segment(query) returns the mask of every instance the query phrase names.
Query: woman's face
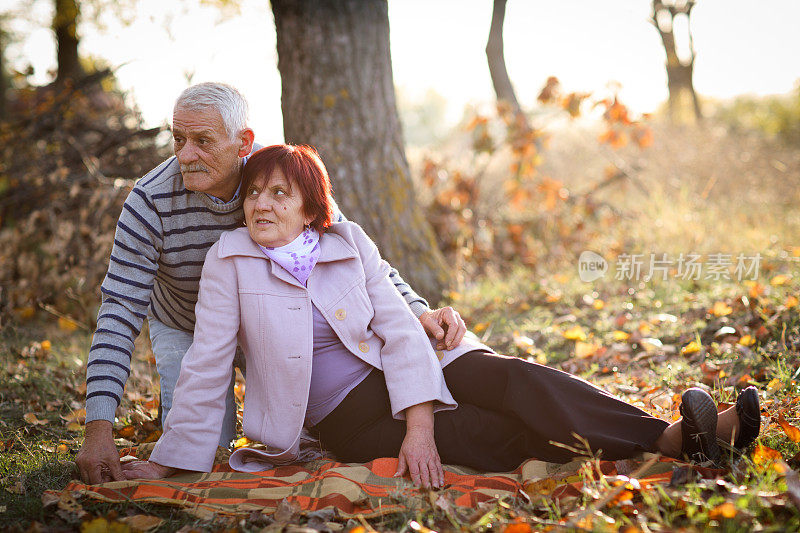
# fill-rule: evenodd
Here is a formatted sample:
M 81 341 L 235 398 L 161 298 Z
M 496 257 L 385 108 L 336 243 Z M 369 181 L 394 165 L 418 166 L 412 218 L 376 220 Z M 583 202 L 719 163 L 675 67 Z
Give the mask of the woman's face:
M 270 176 L 262 176 L 256 179 L 245 194 L 243 206 L 246 222 L 251 238 L 260 245 L 273 248 L 288 244 L 301 234 L 304 228 L 310 221 L 303 213 L 303 201 L 299 191 L 293 191 L 291 185 L 280 169 L 276 168 Z

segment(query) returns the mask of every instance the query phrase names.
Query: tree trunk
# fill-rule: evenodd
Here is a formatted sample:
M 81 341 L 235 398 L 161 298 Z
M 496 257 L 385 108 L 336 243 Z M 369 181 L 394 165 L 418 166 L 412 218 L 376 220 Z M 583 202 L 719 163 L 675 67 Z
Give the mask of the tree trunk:
M 278 66 L 282 81 L 282 109 L 286 142 L 311 144 L 317 148 L 330 173 L 337 201 L 347 217 L 363 226 L 366 232 L 377 242 L 382 254 L 418 292 L 435 302 L 439 299 L 449 279 L 448 271 L 436 244 L 433 232 L 417 202 L 404 149 L 402 134 L 396 106 L 390 56 L 387 0 L 271 0 L 277 35 Z
M 7 36 L 4 31 L 4 28 L 0 27 L 0 122 L 6 119 L 9 82 L 5 62 L 5 52 L 8 41 Z M 0 18 L 0 23 L 4 22 L 2 18 Z
M 687 24 L 689 33 L 688 37 L 691 56 L 687 62 L 682 62 L 678 56 L 676 49 L 674 32 L 674 21 L 676 16 L 685 15 L 689 20 L 694 4 L 694 0 L 677 0 L 667 4 L 660 0 L 653 0 L 651 22 L 659 32 L 667 59 L 666 66 L 669 93 L 668 108 L 670 119 L 674 122 L 678 122 L 680 113 L 688 104 L 690 99 L 695 120 L 702 120 L 702 115 L 699 100 L 693 85 L 693 68 L 695 57 L 690 25 Z M 669 24 L 662 24 L 659 20 L 659 14 L 669 17 Z
M 79 61 L 78 48 L 79 39 L 77 32 L 77 24 L 80 11 L 78 0 L 55 0 L 55 12 L 53 22 L 53 29 L 56 38 L 57 52 L 57 71 L 56 84 L 62 84 L 68 79 L 76 80 L 86 75 Z
M 486 48 L 487 60 L 493 85 L 498 101 L 504 101 L 511 105 L 513 111 L 518 114 L 522 112 L 509 77 L 504 57 L 503 30 L 505 10 L 507 0 L 494 0 L 494 4 L 489 36 Z

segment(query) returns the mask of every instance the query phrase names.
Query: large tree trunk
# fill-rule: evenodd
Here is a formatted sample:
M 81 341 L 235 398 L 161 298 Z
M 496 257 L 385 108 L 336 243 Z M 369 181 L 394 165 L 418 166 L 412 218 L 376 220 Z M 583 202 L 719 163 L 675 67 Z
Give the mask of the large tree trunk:
M 674 31 L 674 21 L 676 16 L 686 16 L 689 20 L 695 0 L 676 0 L 666 3 L 662 0 L 653 0 L 651 21 L 660 35 L 667 59 L 666 66 L 669 93 L 668 108 L 670 119 L 674 122 L 679 122 L 681 111 L 691 101 L 692 109 L 695 120 L 702 120 L 702 114 L 698 97 L 693 86 L 693 68 L 695 57 L 690 25 L 686 24 L 689 30 L 688 38 L 690 53 L 689 61 L 681 61 L 676 50 Z
M 68 79 L 77 80 L 86 74 L 79 61 L 78 48 L 79 39 L 77 32 L 77 24 L 80 11 L 78 0 L 55 0 L 55 12 L 53 20 L 53 29 L 56 38 L 57 52 L 57 71 L 56 84 L 62 84 Z
M 389 44 L 388 8 L 386 0 L 271 0 L 277 35 L 278 65 L 282 81 L 282 109 L 286 142 L 311 144 L 317 148 L 330 173 L 337 201 L 347 217 L 359 223 L 377 243 L 383 255 L 419 293 L 437 301 L 449 278 L 444 261 L 436 245 L 433 233 L 417 203 L 406 157 L 395 99 Z

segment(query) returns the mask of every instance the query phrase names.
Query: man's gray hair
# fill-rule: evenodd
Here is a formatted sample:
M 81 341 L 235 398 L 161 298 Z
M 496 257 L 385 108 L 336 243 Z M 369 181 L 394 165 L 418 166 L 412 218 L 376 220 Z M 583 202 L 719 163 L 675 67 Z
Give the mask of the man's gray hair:
M 191 86 L 184 90 L 176 100 L 174 108 L 176 110 L 180 107 L 192 110 L 196 110 L 211 107 L 217 109 L 222 117 L 223 123 L 229 136 L 232 140 L 243 130 L 247 128 L 248 106 L 246 99 L 233 87 L 224 83 L 212 82 L 206 82 Z

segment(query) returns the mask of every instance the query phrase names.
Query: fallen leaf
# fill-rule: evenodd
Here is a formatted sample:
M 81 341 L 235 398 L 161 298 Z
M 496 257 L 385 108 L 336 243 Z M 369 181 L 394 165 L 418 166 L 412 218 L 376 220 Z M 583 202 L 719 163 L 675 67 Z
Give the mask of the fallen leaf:
M 756 342 L 755 338 L 748 334 L 743 336 L 739 339 L 738 344 L 745 346 L 752 346 Z
M 290 503 L 285 497 L 279 503 L 277 508 L 273 515 L 273 518 L 276 522 L 285 524 L 291 522 L 294 516 L 300 512 L 300 507 L 298 503 L 294 502 Z
M 583 341 L 587 341 L 587 337 L 583 329 L 579 326 L 575 326 L 567 330 L 562 333 L 563 337 L 569 340 Z
M 53 505 L 57 504 L 60 499 L 60 494 L 48 491 L 47 491 L 42 493 L 41 500 L 44 508 L 47 508 Z
M 80 408 L 73 411 L 66 415 L 61 416 L 62 419 L 68 422 L 75 421 L 81 424 L 85 423 L 86 413 L 85 408 Z
M 774 392 L 781 389 L 783 385 L 782 386 L 782 381 L 778 378 L 773 378 L 767 385 L 766 387 L 769 392 Z
M 784 275 L 776 275 L 770 280 L 770 284 L 774 286 L 780 286 L 784 285 L 788 282 L 790 278 L 788 276 Z
M 34 412 L 24 413 L 23 418 L 28 424 L 35 425 L 45 425 L 49 422 L 46 420 L 39 420 Z
M 709 518 L 713 519 L 728 518 L 733 518 L 737 515 L 737 511 L 736 507 L 733 503 L 729 502 L 724 502 L 709 511 Z
M 716 301 L 710 311 L 713 315 L 718 317 L 727 315 L 731 314 L 733 310 L 731 306 L 726 303 L 721 301 Z
M 681 355 L 688 355 L 693 354 L 698 352 L 702 349 L 702 345 L 696 341 L 692 341 L 680 350 Z
M 531 527 L 528 523 L 522 522 L 517 522 L 506 525 L 502 533 L 528 533 L 532 532 Z
M 575 346 L 575 353 L 576 357 L 581 358 L 587 358 L 593 356 L 599 350 L 601 346 L 600 344 L 590 343 L 578 341 Z
M 530 497 L 539 496 L 546 496 L 552 493 L 555 489 L 557 485 L 556 481 L 551 478 L 545 478 L 531 482 L 525 484 L 523 489 Z
M 238 439 L 237 439 L 234 445 L 235 449 L 241 448 L 246 446 L 250 444 L 253 441 L 251 441 L 245 436 L 242 437 Z
M 135 429 L 133 425 L 128 425 L 123 427 L 116 431 L 117 436 L 122 438 L 129 439 L 135 435 Z
M 612 334 L 614 340 L 618 342 L 625 341 L 629 339 L 630 338 L 630 334 L 624 331 L 620 330 L 615 330 Z
M 534 340 L 527 336 L 515 335 L 513 337 L 513 341 L 515 345 L 519 350 L 526 351 L 531 350 L 534 346 Z
M 800 429 L 794 426 L 787 421 L 781 413 L 778 417 L 778 422 L 788 437 L 794 442 L 800 442 Z
M 753 452 L 752 457 L 754 462 L 759 465 L 763 465 L 777 461 L 783 458 L 779 452 L 763 445 L 757 445 Z
M 64 331 L 71 332 L 76 331 L 80 326 L 74 321 L 63 317 L 58 317 L 58 327 Z
M 128 525 L 132 530 L 136 531 L 147 532 L 160 526 L 165 521 L 161 518 L 147 515 L 141 514 L 122 518 L 118 520 Z
M 81 533 L 129 533 L 132 528 L 126 524 L 115 520 L 110 520 L 105 517 L 97 517 L 82 524 L 80 529 Z
M 765 290 L 764 286 L 756 282 L 750 282 L 752 283 L 748 293 L 751 299 L 756 299 L 763 294 Z
M 34 307 L 30 306 L 18 308 L 15 311 L 18 317 L 23 320 L 28 320 L 34 317 L 36 312 Z

